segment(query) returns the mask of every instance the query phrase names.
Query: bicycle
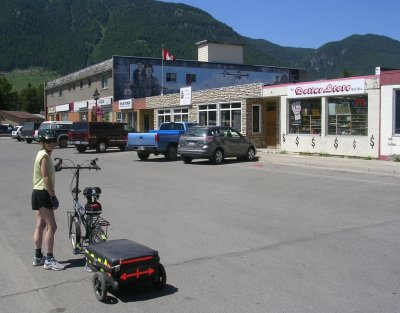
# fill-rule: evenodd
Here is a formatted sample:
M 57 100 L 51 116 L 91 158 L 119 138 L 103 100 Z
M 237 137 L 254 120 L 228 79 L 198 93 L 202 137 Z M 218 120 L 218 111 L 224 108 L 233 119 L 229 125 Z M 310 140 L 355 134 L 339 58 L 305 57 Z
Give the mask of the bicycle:
M 64 160 L 60 158 L 55 158 L 55 170 L 60 171 L 66 169 L 70 169 L 74 174 L 70 185 L 70 189 L 73 199 L 73 211 L 67 211 L 69 238 L 71 242 L 74 254 L 80 254 L 84 252 L 86 246 L 93 243 L 103 242 L 107 240 L 107 231 L 110 224 L 109 222 L 100 216 L 102 212 L 101 204 L 97 201 L 100 197 L 101 191 L 100 187 L 84 187 L 83 194 L 87 201 L 84 207 L 79 203 L 79 195 L 81 191 L 79 187 L 80 170 L 85 169 L 98 171 L 102 169 L 97 164 L 98 159 L 87 160 L 80 164 L 75 164 L 73 161 L 66 159 L 69 163 L 69 165 L 64 163 Z

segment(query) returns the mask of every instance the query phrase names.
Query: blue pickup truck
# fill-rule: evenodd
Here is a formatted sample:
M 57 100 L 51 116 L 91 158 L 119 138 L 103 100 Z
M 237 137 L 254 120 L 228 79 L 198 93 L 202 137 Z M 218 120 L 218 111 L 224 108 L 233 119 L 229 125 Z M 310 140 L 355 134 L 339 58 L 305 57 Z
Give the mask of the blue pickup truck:
M 186 122 L 166 122 L 161 124 L 159 130 L 151 130 L 147 133 L 128 133 L 127 150 L 136 151 L 140 160 L 147 160 L 151 154 L 157 155 L 162 154 L 169 160 L 174 160 L 177 156 L 177 147 L 181 135 L 190 127 L 198 125 L 198 123 Z

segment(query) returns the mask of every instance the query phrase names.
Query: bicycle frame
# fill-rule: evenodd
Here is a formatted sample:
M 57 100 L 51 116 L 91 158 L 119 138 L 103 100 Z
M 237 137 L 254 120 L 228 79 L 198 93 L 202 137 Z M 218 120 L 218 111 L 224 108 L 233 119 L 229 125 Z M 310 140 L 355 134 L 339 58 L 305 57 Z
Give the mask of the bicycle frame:
M 67 160 L 73 165 L 66 165 L 61 158 L 55 158 L 54 160 L 59 162 L 55 166 L 55 171 L 60 171 L 64 169 L 70 169 L 74 174 L 71 183 L 71 191 L 73 199 L 73 211 L 67 211 L 68 222 L 69 238 L 73 246 L 73 250 L 74 254 L 82 253 L 84 250 L 84 244 L 88 243 L 104 241 L 107 239 L 107 230 L 110 223 L 100 216 L 100 214 L 88 214 L 83 206 L 79 203 L 79 195 L 81 191 L 79 187 L 80 170 L 85 169 L 89 170 L 94 169 L 95 171 L 102 169 L 96 164 L 97 158 L 83 162 L 90 162 L 90 166 L 84 166 L 80 164 L 75 165 L 71 160 Z M 84 229 L 84 233 L 80 230 L 82 225 Z M 74 178 L 75 180 L 75 185 L 72 189 Z

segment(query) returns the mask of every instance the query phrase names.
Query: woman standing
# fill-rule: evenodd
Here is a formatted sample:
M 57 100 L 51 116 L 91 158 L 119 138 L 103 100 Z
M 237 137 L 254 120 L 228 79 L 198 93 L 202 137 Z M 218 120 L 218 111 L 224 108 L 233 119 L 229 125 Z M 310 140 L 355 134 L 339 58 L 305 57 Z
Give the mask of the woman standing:
M 45 134 L 39 138 L 42 148 L 38 153 L 34 162 L 33 179 L 32 208 L 35 212 L 36 218 L 36 226 L 33 237 L 35 248 L 35 255 L 33 259 L 33 266 L 38 266 L 43 265 L 45 269 L 54 270 L 63 270 L 65 267 L 57 262 L 53 255 L 54 238 L 57 227 L 54 211 L 58 208 L 59 204 L 58 200 L 55 194 L 55 170 L 51 158 L 51 154 L 54 149 L 56 142 L 56 138 L 49 134 Z M 42 254 L 43 232 L 47 226 L 47 230 L 44 236 L 44 244 L 47 251 L 46 257 Z

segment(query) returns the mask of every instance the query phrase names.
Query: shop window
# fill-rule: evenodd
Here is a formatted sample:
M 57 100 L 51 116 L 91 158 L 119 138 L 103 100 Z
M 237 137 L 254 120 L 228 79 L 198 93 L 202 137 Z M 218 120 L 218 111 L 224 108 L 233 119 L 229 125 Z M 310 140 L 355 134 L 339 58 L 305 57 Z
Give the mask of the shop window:
M 171 120 L 171 111 L 169 110 L 158 110 L 157 114 L 158 118 L 158 126 L 162 123 L 166 122 L 170 122 Z
M 400 90 L 395 90 L 394 94 L 395 96 L 395 134 L 400 135 Z
M 355 96 L 353 97 L 330 97 L 327 99 L 328 105 L 328 135 L 355 135 L 368 136 L 368 100 L 367 96 Z
M 289 133 L 296 134 L 321 134 L 321 98 L 316 99 L 294 99 L 289 101 Z
M 198 120 L 201 125 L 210 126 L 216 126 L 217 124 L 217 108 L 216 104 L 211 104 L 207 105 L 199 105 L 198 109 L 198 113 L 199 115 Z
M 108 79 L 106 75 L 102 75 L 101 80 L 101 88 L 104 89 L 108 88 Z
M 176 82 L 177 80 L 177 74 L 175 73 L 166 73 L 166 81 L 169 82 Z
M 186 74 L 186 85 L 189 86 L 193 83 L 197 82 L 196 81 L 196 75 L 194 74 Z
M 188 122 L 188 109 L 174 109 L 173 113 L 174 121 L 175 122 Z
M 261 120 L 262 122 L 261 115 L 261 106 L 259 105 L 253 105 L 252 110 L 252 132 L 255 133 L 260 133 L 261 127 Z
M 241 131 L 241 103 L 225 103 L 220 105 L 220 125 L 223 126 L 229 126 L 234 128 L 239 131 Z

